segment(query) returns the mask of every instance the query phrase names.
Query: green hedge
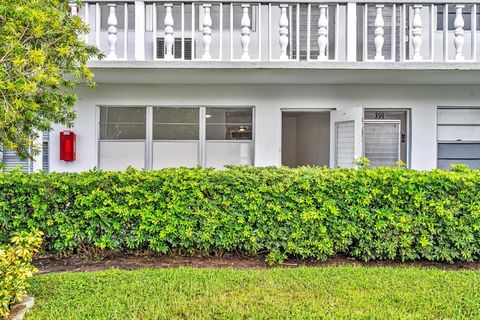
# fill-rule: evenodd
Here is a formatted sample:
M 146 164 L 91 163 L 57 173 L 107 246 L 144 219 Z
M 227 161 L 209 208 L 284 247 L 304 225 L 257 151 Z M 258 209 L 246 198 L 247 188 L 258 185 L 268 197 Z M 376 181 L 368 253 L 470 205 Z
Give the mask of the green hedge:
M 81 251 L 92 246 L 103 249 L 123 250 L 148 248 L 160 253 L 181 252 L 219 253 L 230 252 L 248 255 L 265 254 L 270 262 L 280 262 L 287 257 L 323 259 L 339 254 L 366 260 L 383 259 L 454 261 L 470 261 L 480 257 L 480 171 L 474 170 L 418 172 L 400 168 L 344 169 L 302 168 L 296 169 L 274 168 L 233 167 L 223 171 L 208 169 L 167 169 L 159 171 L 144 171 L 128 170 L 122 173 L 92 171 L 81 173 L 22 174 L 18 173 L 0 174 L 0 237 L 6 238 L 14 231 L 37 228 L 45 233 L 45 249 L 49 252 L 67 253 Z

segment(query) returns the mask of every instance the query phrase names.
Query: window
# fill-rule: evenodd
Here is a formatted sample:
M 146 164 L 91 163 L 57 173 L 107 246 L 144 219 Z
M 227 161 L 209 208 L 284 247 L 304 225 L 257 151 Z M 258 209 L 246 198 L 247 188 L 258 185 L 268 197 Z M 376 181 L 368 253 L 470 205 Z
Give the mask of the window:
M 227 165 L 252 164 L 253 134 L 253 108 L 181 107 L 100 107 L 100 119 L 99 168 L 106 170 L 123 170 L 130 165 L 137 168 L 154 169 L 159 169 L 167 167 L 192 167 L 198 165 L 213 167 L 220 169 Z
M 152 169 L 159 169 L 167 167 L 192 167 L 198 165 L 199 139 L 199 108 L 185 107 L 153 107 L 153 156 Z
M 27 159 L 21 160 L 18 156 L 15 151 L 4 149 L 2 150 L 0 147 L 0 162 L 3 162 L 3 168 L 7 171 L 11 171 L 15 169 L 17 169 L 23 172 L 31 173 L 33 170 L 33 164 L 31 160 Z
M 101 140 L 125 140 L 146 139 L 146 111 L 145 107 L 106 107 L 101 108 L 100 123 L 100 136 Z
M 480 169 L 480 108 L 438 108 L 438 125 L 437 129 L 438 149 L 438 167 L 442 169 L 449 169 L 451 164 L 465 164 L 474 169 Z
M 48 173 L 49 171 L 49 133 L 48 131 L 44 131 L 42 137 L 42 170 Z
M 252 130 L 253 126 L 253 120 L 252 108 L 206 108 L 206 166 L 209 167 L 221 168 L 225 165 L 244 165 L 252 164 L 252 144 L 253 134 Z
M 153 107 L 153 140 L 199 140 L 199 108 L 184 108 L 162 107 Z
M 207 108 L 206 112 L 206 140 L 252 140 L 252 112 L 251 108 L 232 109 L 220 108 Z
M 99 155 L 99 167 L 104 170 L 123 170 L 130 166 L 140 169 L 145 168 L 146 160 L 145 154 L 146 150 L 146 107 L 102 107 L 100 110 L 100 132 Z

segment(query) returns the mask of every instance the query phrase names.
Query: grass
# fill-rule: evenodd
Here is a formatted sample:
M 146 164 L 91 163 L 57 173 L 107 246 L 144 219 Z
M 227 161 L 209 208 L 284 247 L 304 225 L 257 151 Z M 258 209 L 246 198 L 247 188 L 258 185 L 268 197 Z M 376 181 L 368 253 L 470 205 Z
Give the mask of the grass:
M 31 292 L 36 298 L 36 305 L 26 319 L 112 320 L 143 319 L 320 319 L 324 318 L 337 319 L 480 319 L 480 271 L 444 271 L 436 269 L 346 266 L 338 267 L 252 270 L 183 268 L 175 269 L 145 269 L 134 271 L 113 270 L 89 273 L 66 273 L 35 276 L 31 281 Z

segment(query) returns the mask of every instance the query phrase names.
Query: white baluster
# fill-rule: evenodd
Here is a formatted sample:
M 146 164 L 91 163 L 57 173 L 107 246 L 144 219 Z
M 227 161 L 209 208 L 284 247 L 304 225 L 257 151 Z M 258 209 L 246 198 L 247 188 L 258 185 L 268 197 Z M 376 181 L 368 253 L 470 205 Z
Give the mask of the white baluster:
M 280 51 L 280 60 L 288 60 L 289 58 L 287 54 L 287 47 L 289 42 L 288 35 L 288 29 L 289 23 L 287 15 L 287 12 L 288 4 L 282 4 L 278 7 L 280 7 L 281 13 L 279 24 L 279 31 L 280 39 L 279 37 Z
M 71 15 L 73 16 L 77 16 L 78 14 L 78 4 L 75 2 L 71 2 L 69 3 L 70 11 Z
M 422 60 L 423 58 L 420 53 L 420 51 L 422 43 L 422 24 L 421 15 L 420 13 L 423 6 L 424 5 L 414 5 L 413 8 L 414 11 L 414 15 L 412 23 L 412 44 L 414 53 L 413 60 Z
M 464 60 L 463 52 L 464 38 L 464 25 L 463 10 L 465 7 L 465 5 L 456 5 L 455 8 L 456 13 L 455 17 L 454 24 L 455 29 L 454 34 L 455 35 L 454 42 L 456 54 L 455 55 L 455 60 Z M 471 22 L 474 23 L 476 22 Z
M 328 57 L 326 51 L 327 46 L 328 42 L 328 23 L 327 14 L 326 16 L 328 5 L 319 5 L 320 11 L 320 15 L 318 23 L 318 39 L 319 53 L 318 60 L 324 61 L 328 59 Z
M 173 48 L 174 46 L 174 31 L 173 27 L 174 25 L 174 21 L 172 13 L 172 9 L 173 5 L 172 3 L 167 3 L 169 4 L 164 4 L 164 5 L 166 9 L 166 14 L 164 20 L 164 27 L 165 37 L 164 46 L 165 54 L 164 56 L 166 60 L 173 60 L 174 58 Z
M 210 13 L 211 8 L 211 4 L 203 4 L 203 10 L 204 14 L 203 19 L 203 27 L 202 31 L 203 35 L 203 43 L 204 51 L 202 57 L 203 60 L 209 60 L 211 59 L 210 48 L 212 40 L 212 28 L 211 28 L 213 24 Z
M 376 50 L 375 60 L 384 60 L 384 55 L 383 57 L 382 51 L 384 43 L 384 26 L 383 11 L 384 5 L 381 5 L 377 4 L 376 7 L 376 16 L 374 25 L 375 27 L 375 39 L 374 39 Z
M 249 16 L 249 12 L 250 4 L 242 4 L 241 6 L 243 11 L 243 15 L 241 21 L 241 27 L 242 27 L 241 31 L 242 37 L 241 36 L 242 52 L 241 59 L 244 60 L 249 60 L 250 58 L 249 54 L 250 36 L 251 31 L 250 29 L 251 25 L 251 21 Z
M 107 59 L 117 59 L 116 49 L 117 39 L 117 27 L 118 23 L 116 15 L 116 4 L 108 4 L 109 9 L 110 11 L 107 23 L 108 25 L 108 34 L 109 52 L 107 56 Z

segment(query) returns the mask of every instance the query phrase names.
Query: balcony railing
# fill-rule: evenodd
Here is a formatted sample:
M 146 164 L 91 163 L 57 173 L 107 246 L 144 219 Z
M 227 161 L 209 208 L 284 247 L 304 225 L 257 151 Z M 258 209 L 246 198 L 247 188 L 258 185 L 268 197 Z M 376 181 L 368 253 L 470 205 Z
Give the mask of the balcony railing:
M 233 2 L 213 1 L 206 2 L 110 1 L 86 1 L 81 7 L 71 4 L 72 14 L 78 15 L 90 25 L 91 32 L 83 38 L 88 43 L 97 45 L 106 55 L 106 60 L 151 61 L 191 60 L 222 61 L 257 61 L 261 62 L 282 61 L 308 61 L 319 64 L 326 61 L 355 62 L 375 61 L 406 62 L 480 62 L 477 52 L 480 17 L 477 4 L 469 1 L 444 3 L 437 2 L 411 1 L 380 3 L 365 1 L 329 1 L 305 2 L 301 1 L 267 2 L 263 1 L 253 2 L 238 0 Z

